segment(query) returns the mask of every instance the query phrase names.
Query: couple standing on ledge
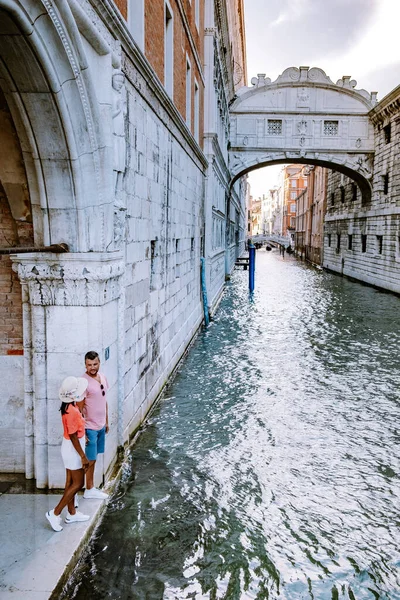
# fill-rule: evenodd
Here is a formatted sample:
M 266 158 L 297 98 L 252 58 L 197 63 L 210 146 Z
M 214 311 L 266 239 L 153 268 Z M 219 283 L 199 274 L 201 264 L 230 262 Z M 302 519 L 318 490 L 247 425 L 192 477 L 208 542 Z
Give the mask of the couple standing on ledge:
M 97 352 L 91 351 L 85 354 L 85 363 L 86 371 L 82 377 L 68 377 L 62 382 L 59 392 L 59 397 L 62 403 L 60 408 L 64 433 L 61 448 L 61 452 L 66 472 L 66 481 L 64 493 L 60 501 L 54 509 L 47 512 L 46 517 L 54 531 L 61 531 L 61 512 L 64 508 L 68 507 L 65 523 L 81 522 L 89 520 L 90 516 L 77 511 L 78 499 L 77 493 L 84 487 L 84 479 L 86 473 L 86 487 L 83 497 L 87 499 L 108 499 L 108 494 L 94 487 L 94 473 L 96 460 L 99 453 L 104 453 L 105 445 L 105 436 L 109 429 L 108 424 L 108 409 L 106 394 L 109 386 L 105 375 L 100 372 L 100 360 Z

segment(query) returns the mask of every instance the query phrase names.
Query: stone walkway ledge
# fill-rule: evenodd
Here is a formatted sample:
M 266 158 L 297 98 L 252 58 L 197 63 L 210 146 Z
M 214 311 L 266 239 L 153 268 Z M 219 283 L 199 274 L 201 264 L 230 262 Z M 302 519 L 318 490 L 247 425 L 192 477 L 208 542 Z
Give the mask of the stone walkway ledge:
M 56 505 L 61 496 L 53 493 L 11 493 L 7 492 L 0 495 L 0 600 L 46 600 L 52 597 L 57 598 L 69 575 L 79 559 L 107 503 L 100 500 L 85 500 L 80 493 L 79 511 L 92 516 L 88 522 L 64 524 L 66 510 L 63 511 L 63 531 L 54 533 L 45 517 L 45 513 Z

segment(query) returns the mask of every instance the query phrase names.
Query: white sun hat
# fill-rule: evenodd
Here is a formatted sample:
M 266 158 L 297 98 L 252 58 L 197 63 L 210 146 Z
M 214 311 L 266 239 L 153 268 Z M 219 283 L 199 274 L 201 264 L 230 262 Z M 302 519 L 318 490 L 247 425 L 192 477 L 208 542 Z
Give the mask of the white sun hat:
M 88 384 L 88 380 L 86 378 L 70 376 L 64 379 L 59 390 L 59 397 L 62 402 L 67 403 L 78 401 L 87 388 Z

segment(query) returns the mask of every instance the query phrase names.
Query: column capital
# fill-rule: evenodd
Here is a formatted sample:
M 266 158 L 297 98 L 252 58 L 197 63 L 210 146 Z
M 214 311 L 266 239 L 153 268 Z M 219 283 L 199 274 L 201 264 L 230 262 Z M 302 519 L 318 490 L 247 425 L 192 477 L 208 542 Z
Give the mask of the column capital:
M 122 254 L 118 251 L 109 253 L 73 253 L 63 254 L 37 253 L 16 254 L 11 256 L 14 271 L 18 273 L 21 284 L 25 284 L 28 289 L 29 304 L 45 306 L 55 305 L 64 306 L 101 306 L 119 297 L 120 293 L 120 277 L 124 274 L 125 265 Z

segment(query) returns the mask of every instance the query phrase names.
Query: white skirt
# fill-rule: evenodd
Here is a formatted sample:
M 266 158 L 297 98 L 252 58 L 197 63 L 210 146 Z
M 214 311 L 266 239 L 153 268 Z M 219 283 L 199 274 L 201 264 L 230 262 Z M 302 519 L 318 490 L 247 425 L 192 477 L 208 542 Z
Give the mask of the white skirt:
M 76 450 L 71 441 L 66 439 L 63 437 L 61 448 L 61 453 L 63 460 L 65 468 L 71 470 L 75 470 L 82 469 L 82 465 L 81 458 L 79 454 Z M 85 436 L 82 436 L 79 440 L 81 446 L 84 452 L 85 450 Z

